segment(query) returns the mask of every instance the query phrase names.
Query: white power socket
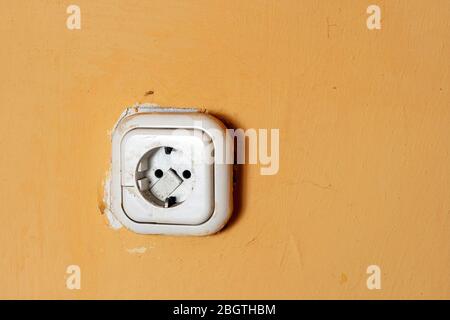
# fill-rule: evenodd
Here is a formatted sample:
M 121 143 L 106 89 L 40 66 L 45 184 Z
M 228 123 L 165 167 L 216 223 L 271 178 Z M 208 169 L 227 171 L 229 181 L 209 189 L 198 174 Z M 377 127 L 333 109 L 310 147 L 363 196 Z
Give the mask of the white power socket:
M 226 128 L 219 120 L 195 109 L 162 108 L 145 105 L 130 108 L 123 114 L 114 129 L 112 136 L 112 162 L 109 192 L 109 206 L 112 213 L 121 223 L 134 232 L 145 234 L 202 235 L 215 233 L 225 225 L 231 214 L 232 208 L 232 165 L 218 161 L 217 156 L 232 152 L 226 141 Z M 215 161 L 206 161 L 209 157 Z

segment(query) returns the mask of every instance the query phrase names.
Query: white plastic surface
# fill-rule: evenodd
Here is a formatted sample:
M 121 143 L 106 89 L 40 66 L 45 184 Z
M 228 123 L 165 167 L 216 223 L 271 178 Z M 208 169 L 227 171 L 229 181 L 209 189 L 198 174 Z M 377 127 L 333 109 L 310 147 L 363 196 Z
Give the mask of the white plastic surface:
M 225 225 L 232 212 L 232 164 L 206 163 L 202 157 L 204 153 L 211 152 L 211 140 L 213 148 L 229 148 L 224 142 L 225 136 L 225 128 L 219 120 L 201 112 L 194 112 L 190 109 L 186 112 L 182 109 L 152 109 L 140 107 L 128 110 L 115 127 L 112 137 L 112 162 L 109 199 L 109 206 L 112 213 L 123 225 L 134 232 L 147 234 L 204 235 L 216 232 Z M 227 150 L 213 150 L 213 154 L 221 154 Z

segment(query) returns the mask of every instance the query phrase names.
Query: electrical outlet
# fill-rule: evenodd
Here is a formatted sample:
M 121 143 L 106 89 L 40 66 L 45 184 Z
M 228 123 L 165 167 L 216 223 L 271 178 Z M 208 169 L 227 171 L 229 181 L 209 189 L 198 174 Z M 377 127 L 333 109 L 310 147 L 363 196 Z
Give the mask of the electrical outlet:
M 231 214 L 232 208 L 232 165 L 217 157 L 234 151 L 226 142 L 226 129 L 222 122 L 211 116 L 193 109 L 160 108 L 151 106 L 139 106 L 129 109 L 121 116 L 112 134 L 112 161 L 110 185 L 110 211 L 124 226 L 135 232 L 145 234 L 205 235 L 217 232 L 225 225 Z

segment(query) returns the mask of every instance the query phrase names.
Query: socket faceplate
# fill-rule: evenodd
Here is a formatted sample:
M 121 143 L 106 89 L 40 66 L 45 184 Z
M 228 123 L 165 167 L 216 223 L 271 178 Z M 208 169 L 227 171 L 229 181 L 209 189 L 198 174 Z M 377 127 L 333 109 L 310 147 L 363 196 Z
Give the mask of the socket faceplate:
M 217 119 L 205 113 L 182 109 L 151 108 L 139 106 L 127 110 L 116 125 L 112 135 L 112 162 L 109 199 L 111 212 L 121 223 L 134 232 L 146 234 L 201 235 L 214 233 L 221 229 L 226 223 L 232 211 L 232 165 L 219 162 L 216 156 L 233 150 L 225 142 L 226 133 L 224 125 Z

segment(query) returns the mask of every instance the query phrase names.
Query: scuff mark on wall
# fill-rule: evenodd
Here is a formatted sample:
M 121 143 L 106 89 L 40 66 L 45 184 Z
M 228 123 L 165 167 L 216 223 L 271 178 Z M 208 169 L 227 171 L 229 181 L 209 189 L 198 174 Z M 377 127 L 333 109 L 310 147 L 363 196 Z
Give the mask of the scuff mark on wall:
M 117 230 L 123 227 L 122 226 L 122 225 L 119 221 L 112 213 L 109 207 L 110 201 L 109 202 L 110 196 L 110 172 L 109 169 L 104 180 L 103 181 L 101 190 L 99 192 L 99 196 L 98 207 L 101 213 L 106 216 L 107 222 L 107 223 L 112 229 Z M 103 194 L 103 197 L 101 197 L 101 194 Z
M 136 247 L 138 248 L 126 249 L 126 250 L 128 253 L 133 254 L 144 254 L 147 250 L 147 248 L 145 247 Z
M 341 285 L 347 283 L 348 279 L 348 277 L 345 273 L 341 273 L 339 282 Z

